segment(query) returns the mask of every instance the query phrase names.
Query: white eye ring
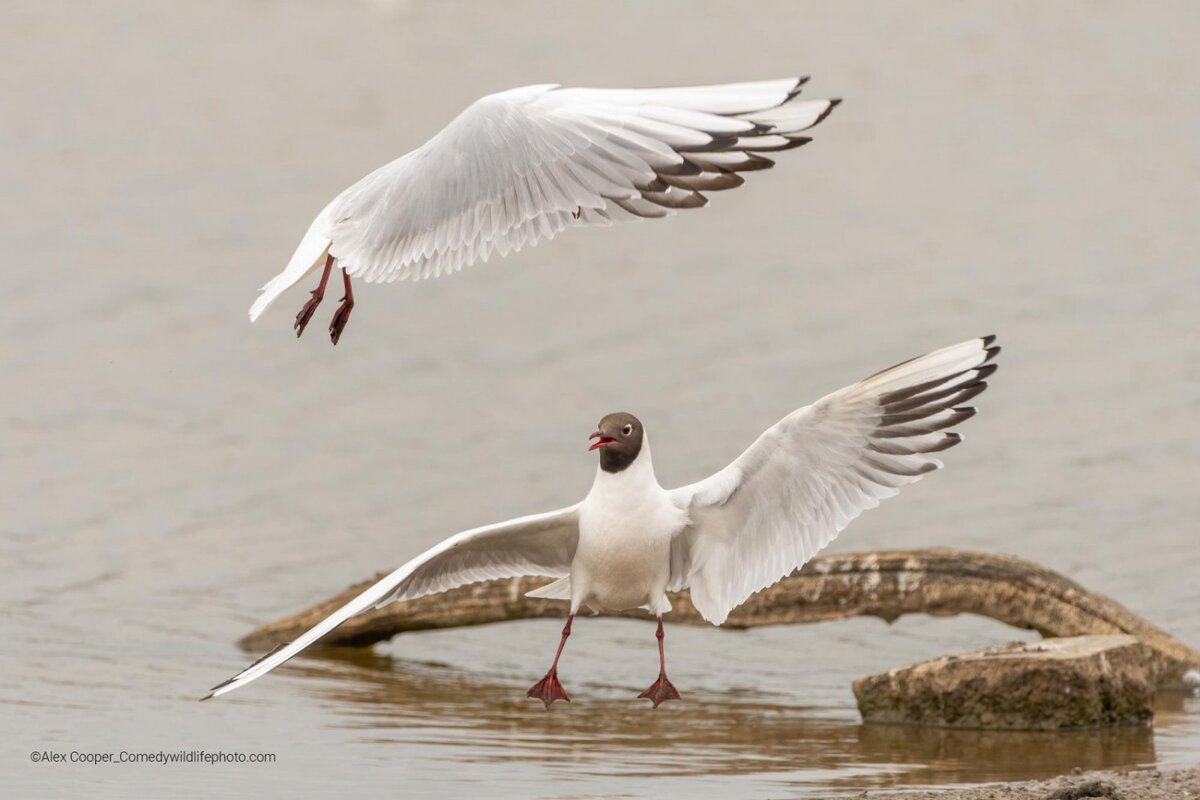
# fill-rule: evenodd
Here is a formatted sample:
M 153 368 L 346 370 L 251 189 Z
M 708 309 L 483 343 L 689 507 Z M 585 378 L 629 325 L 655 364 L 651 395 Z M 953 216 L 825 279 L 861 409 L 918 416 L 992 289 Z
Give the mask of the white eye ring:
M 630 424 L 628 424 L 623 427 L 622 431 L 622 435 L 629 436 L 633 431 L 633 426 Z

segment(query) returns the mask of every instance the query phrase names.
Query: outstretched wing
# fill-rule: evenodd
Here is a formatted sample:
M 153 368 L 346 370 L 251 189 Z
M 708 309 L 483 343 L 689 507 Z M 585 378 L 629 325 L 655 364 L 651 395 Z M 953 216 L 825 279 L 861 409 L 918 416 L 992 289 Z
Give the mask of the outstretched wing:
M 291 643 L 279 647 L 232 678 L 217 685 L 205 699 L 225 694 L 263 675 L 282 664 L 355 615 L 396 600 L 407 600 L 485 580 L 530 575 L 562 577 L 568 574 L 578 539 L 578 509 L 578 505 L 548 513 L 524 517 L 459 533 L 418 556 L 376 583 Z
M 675 490 L 672 495 L 677 504 L 688 511 L 690 523 L 672 542 L 671 590 L 690 587 L 692 602 L 705 619 L 718 625 L 750 595 L 778 581 L 809 560 L 857 516 L 943 464 L 931 455 L 960 443 L 961 436 L 947 430 L 974 415 L 975 409 L 962 405 L 986 389 L 985 378 L 997 368 L 988 362 L 1001 350 L 990 336 L 948 347 L 898 365 L 793 412 L 771 428 L 729 466 L 704 481 Z
M 769 168 L 774 162 L 759 153 L 790 149 L 809 141 L 799 133 L 821 121 L 837 101 L 797 99 L 802 79 L 791 79 L 701 87 L 642 90 L 565 89 L 550 85 L 525 87 L 487 96 L 476 102 L 421 148 L 374 172 L 343 193 L 328 209 L 330 252 L 353 276 L 376 282 L 425 278 L 451 272 L 498 252 L 501 256 L 552 237 L 572 223 L 607 225 L 620 220 L 664 217 L 676 210 L 706 205 L 704 192 L 730 189 L 744 182 L 739 172 Z

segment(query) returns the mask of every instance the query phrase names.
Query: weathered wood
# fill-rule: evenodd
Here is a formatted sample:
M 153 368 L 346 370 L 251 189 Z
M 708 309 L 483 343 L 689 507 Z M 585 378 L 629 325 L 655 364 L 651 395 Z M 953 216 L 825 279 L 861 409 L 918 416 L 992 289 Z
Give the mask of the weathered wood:
M 751 597 L 730 615 L 725 628 L 819 622 L 869 614 L 890 621 L 910 612 L 950 617 L 961 613 L 979 614 L 1050 637 L 1126 633 L 1143 641 L 1154 660 L 1152 671 L 1159 685 L 1179 683 L 1185 670 L 1200 667 L 1199 653 L 1109 598 L 1091 592 L 1052 570 L 1012 556 L 943 548 L 820 555 L 797 572 Z M 321 640 L 328 645 L 361 646 L 388 639 L 399 633 L 542 617 L 563 618 L 565 602 L 524 597 L 526 592 L 550 582 L 543 578 L 522 578 L 489 581 L 373 610 L 348 621 Z M 242 638 L 238 644 L 249 650 L 266 650 L 297 637 L 381 577 L 383 572 L 305 610 L 262 626 Z M 671 596 L 671 623 L 704 624 L 685 591 Z M 619 616 L 646 618 L 646 613 L 634 611 Z

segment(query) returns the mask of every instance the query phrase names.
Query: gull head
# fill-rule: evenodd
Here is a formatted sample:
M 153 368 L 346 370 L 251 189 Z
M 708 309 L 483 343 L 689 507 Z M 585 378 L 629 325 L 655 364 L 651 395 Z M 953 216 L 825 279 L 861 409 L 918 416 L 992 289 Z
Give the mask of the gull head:
M 589 440 L 595 440 L 588 449 L 593 450 L 600 450 L 600 467 L 607 472 L 620 472 L 631 464 L 637 457 L 643 447 L 644 431 L 642 423 L 633 415 L 625 412 L 616 412 L 605 416 L 600 421 L 596 431 L 589 436 Z

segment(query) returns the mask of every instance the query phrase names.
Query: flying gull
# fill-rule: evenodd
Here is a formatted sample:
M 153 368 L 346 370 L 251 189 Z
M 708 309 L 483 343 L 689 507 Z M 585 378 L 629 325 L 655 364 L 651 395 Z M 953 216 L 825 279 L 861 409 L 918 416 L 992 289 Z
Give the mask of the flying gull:
M 281 293 L 321 267 L 320 281 L 296 317 L 293 329 L 301 335 L 321 302 L 333 268 L 340 268 L 345 293 L 329 325 L 331 340 L 336 345 L 355 305 L 350 279 L 360 278 L 369 283 L 427 279 L 540 243 L 572 225 L 608 225 L 618 221 L 659 218 L 707 204 L 706 192 L 731 189 L 744 183 L 743 173 L 770 168 L 775 162 L 762 154 L 793 149 L 811 140 L 801 133 L 823 120 L 840 100 L 798 98 L 805 77 L 744 83 L 644 90 L 564 88 L 551 84 L 522 87 L 482 97 L 421 147 L 369 174 L 334 198 L 316 217 L 284 271 L 266 283 L 249 311 L 253 322 Z

